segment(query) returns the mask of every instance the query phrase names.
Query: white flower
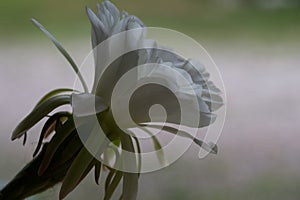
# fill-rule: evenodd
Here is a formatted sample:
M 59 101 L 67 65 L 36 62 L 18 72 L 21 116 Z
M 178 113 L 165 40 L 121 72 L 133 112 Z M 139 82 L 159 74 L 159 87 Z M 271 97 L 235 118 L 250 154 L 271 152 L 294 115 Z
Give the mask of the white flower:
M 84 88 L 84 93 L 78 94 L 77 90 L 62 88 L 51 91 L 42 98 L 31 112 L 21 121 L 12 134 L 12 141 L 24 135 L 25 141 L 27 132 L 43 118 L 48 118 L 43 127 L 34 156 L 36 156 L 0 193 L 0 199 L 22 199 L 45 190 L 62 181 L 60 193 L 61 200 L 74 189 L 93 167 L 95 168 L 95 179 L 98 184 L 102 165 L 109 166 L 110 173 L 107 179 L 104 199 L 109 199 L 122 178 L 123 180 L 123 199 L 136 199 L 138 186 L 138 174 L 123 170 L 115 169 L 104 161 L 98 160 L 90 154 L 85 143 L 80 140 L 80 129 L 84 128 L 84 136 L 89 139 L 95 129 L 99 122 L 109 140 L 99 143 L 99 140 L 92 140 L 99 151 L 99 155 L 106 154 L 109 147 L 114 150 L 116 158 L 115 165 L 120 160 L 116 159 L 127 152 L 141 153 L 138 139 L 123 132 L 117 125 L 114 117 L 118 117 L 127 123 L 128 118 L 132 118 L 137 125 L 150 122 L 149 110 L 152 105 L 159 104 L 163 106 L 167 112 L 166 121 L 177 125 L 181 123 L 181 111 L 179 102 L 184 104 L 189 112 L 185 116 L 191 117 L 199 115 L 201 120 L 197 121 L 196 127 L 205 127 L 212 123 L 217 116 L 213 113 L 223 105 L 220 90 L 209 79 L 209 75 L 202 64 L 194 60 L 185 60 L 171 51 L 158 46 L 155 41 L 146 39 L 144 32 L 140 29 L 145 26 L 137 17 L 128 15 L 125 11 L 121 15 L 118 9 L 107 0 L 99 6 L 97 15 L 87 7 L 86 11 L 92 26 L 92 43 L 93 49 L 107 39 L 118 33 L 130 30 L 137 30 L 130 34 L 126 34 L 124 41 L 108 44 L 105 55 L 100 55 L 96 48 L 94 53 L 96 66 L 94 87 L 91 94 L 77 66 L 68 53 L 48 31 L 40 24 L 36 20 L 32 20 L 34 24 L 46 34 L 69 62 L 78 76 Z M 148 80 L 149 79 L 163 81 L 163 85 L 153 83 L 141 86 L 131 97 L 128 107 L 131 116 L 125 118 L 122 109 L 117 111 L 117 116 L 112 115 L 112 96 L 115 87 L 123 76 L 140 65 L 149 67 L 139 68 L 136 78 Z M 111 63 L 102 75 L 100 67 L 102 59 L 111 54 L 114 48 L 132 48 L 146 43 L 152 48 L 134 50 L 121 56 Z M 217 153 L 217 147 L 213 144 L 207 144 L 195 138 L 185 131 L 182 136 L 189 138 L 209 152 Z M 140 160 L 134 155 L 134 159 L 121 159 L 121 165 L 133 166 L 139 174 Z M 156 137 L 152 136 L 153 142 L 159 158 L 164 158 L 161 145 Z M 73 113 L 66 111 L 59 111 L 50 116 L 54 109 L 67 104 L 72 105 Z M 129 95 L 125 89 L 116 96 L 122 106 L 122 99 Z M 164 127 L 167 132 L 177 133 L 177 128 Z M 90 118 L 95 113 L 98 121 L 91 123 Z M 82 124 L 75 124 L 75 117 L 81 117 Z M 154 116 L 154 120 L 163 121 L 164 116 Z M 49 142 L 43 144 L 44 140 L 55 132 Z M 95 107 L 90 110 L 89 106 L 95 102 Z M 196 99 L 196 108 L 192 105 Z M 117 147 L 109 146 L 113 142 Z

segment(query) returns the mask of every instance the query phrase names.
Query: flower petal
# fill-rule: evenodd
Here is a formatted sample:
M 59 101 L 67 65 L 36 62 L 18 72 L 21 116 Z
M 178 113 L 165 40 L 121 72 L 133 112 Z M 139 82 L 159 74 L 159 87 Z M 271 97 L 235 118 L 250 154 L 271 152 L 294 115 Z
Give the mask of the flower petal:
M 106 26 L 105 27 L 102 21 L 100 21 L 100 20 L 90 8 L 86 7 L 86 12 L 92 26 L 92 30 L 94 31 L 95 38 L 92 40 L 96 41 L 96 45 L 92 47 L 94 48 L 108 37 L 108 30 Z

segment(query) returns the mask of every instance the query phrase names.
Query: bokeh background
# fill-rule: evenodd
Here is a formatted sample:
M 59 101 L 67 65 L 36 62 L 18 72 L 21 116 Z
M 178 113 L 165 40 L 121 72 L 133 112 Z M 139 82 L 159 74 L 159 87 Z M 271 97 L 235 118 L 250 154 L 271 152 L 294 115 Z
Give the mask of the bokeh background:
M 113 2 L 121 9 L 138 16 L 149 26 L 163 27 L 178 30 L 194 38 L 206 48 L 218 66 L 222 74 L 227 92 L 227 101 L 228 111 L 225 126 L 219 142 L 219 155 L 211 155 L 202 160 L 198 159 L 198 146 L 192 146 L 186 154 L 174 164 L 167 168 L 156 172 L 142 175 L 138 199 L 145 200 L 241 200 L 296 200 L 300 199 L 300 157 L 299 124 L 300 114 L 300 61 L 300 0 L 138 0 L 114 0 Z M 28 0 L 18 1 L 1 0 L 0 5 L 0 166 L 0 185 L 5 184 L 30 159 L 36 143 L 39 126 L 30 131 L 27 145 L 23 147 L 20 141 L 10 142 L 11 132 L 18 122 L 30 111 L 37 101 L 45 92 L 58 87 L 72 87 L 75 75 L 64 59 L 43 34 L 30 24 L 29 19 L 33 17 L 43 23 L 69 51 L 78 63 L 82 62 L 85 56 L 90 50 L 90 26 L 85 13 L 84 5 L 94 8 L 98 1 L 87 0 L 41 1 Z M 66 199 L 99 199 L 103 186 L 96 186 L 91 175 Z M 57 199 L 58 188 L 55 187 L 34 199 Z

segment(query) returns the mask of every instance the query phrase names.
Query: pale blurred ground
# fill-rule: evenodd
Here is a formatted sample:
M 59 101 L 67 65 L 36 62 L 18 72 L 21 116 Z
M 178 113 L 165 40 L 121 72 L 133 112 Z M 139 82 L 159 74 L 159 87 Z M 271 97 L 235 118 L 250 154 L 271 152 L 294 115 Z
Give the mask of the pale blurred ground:
M 198 147 L 194 146 L 177 162 L 169 167 L 160 171 L 142 175 L 139 196 L 139 200 L 199 200 L 269 200 L 300 200 L 300 159 L 298 153 L 300 149 L 299 133 L 300 127 L 300 94 L 299 90 L 300 82 L 300 57 L 299 18 L 295 19 L 292 13 L 276 18 L 273 22 L 270 12 L 259 12 L 250 19 L 248 14 L 242 14 L 245 18 L 228 17 L 231 27 L 225 26 L 223 32 L 215 33 L 219 29 L 206 24 L 203 29 L 189 29 L 190 26 L 178 26 L 181 31 L 189 33 L 199 41 L 211 55 L 221 71 L 227 92 L 228 110 L 224 130 L 218 143 L 219 147 L 219 155 L 211 155 L 203 160 L 198 159 Z M 9 180 L 24 164 L 30 160 L 37 134 L 40 127 L 36 127 L 30 132 L 27 145 L 23 147 L 20 141 L 10 142 L 11 132 L 18 122 L 30 111 L 37 101 L 45 92 L 58 87 L 72 87 L 75 75 L 64 59 L 44 36 L 34 33 L 35 38 L 15 36 L 15 41 L 12 36 L 2 37 L 0 49 L 0 113 L 1 117 L 0 126 L 0 177 L 1 183 Z M 76 60 L 80 63 L 88 52 L 90 47 L 88 30 L 81 33 L 74 38 L 65 37 L 65 33 L 60 33 L 60 39 Z M 96 186 L 90 176 L 67 199 L 94 199 L 102 194 L 103 186 Z M 42 195 L 40 199 L 57 199 L 57 187 Z M 216 19 L 211 20 L 212 26 L 223 24 Z M 169 28 L 176 28 L 176 24 L 171 23 Z M 155 25 L 155 20 L 151 21 L 147 18 L 151 25 Z M 167 20 L 161 24 L 169 24 Z

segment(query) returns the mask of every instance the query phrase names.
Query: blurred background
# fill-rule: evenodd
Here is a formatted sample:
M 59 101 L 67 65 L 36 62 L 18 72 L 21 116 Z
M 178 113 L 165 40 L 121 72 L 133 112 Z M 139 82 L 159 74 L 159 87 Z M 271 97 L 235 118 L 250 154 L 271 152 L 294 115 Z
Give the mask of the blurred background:
M 300 0 L 138 0 L 114 0 L 113 2 L 121 9 L 138 16 L 148 26 L 171 28 L 191 36 L 206 48 L 218 66 L 222 74 L 227 92 L 227 115 L 224 130 L 218 142 L 219 154 L 209 156 L 202 160 L 198 159 L 198 146 L 192 146 L 184 156 L 168 168 L 141 176 L 139 200 L 199 200 L 253 200 L 283 200 L 300 200 L 300 156 L 296 153 L 300 151 L 299 131 L 300 107 L 300 64 L 299 60 L 300 46 Z M 69 0 L 36 1 L 32 0 L 14 1 L 0 0 L 0 113 L 1 117 L 0 124 L 0 187 L 13 177 L 30 159 L 36 143 L 38 132 L 41 127 L 36 127 L 30 132 L 27 145 L 23 147 L 20 141 L 10 142 L 11 132 L 17 124 L 33 107 L 37 101 L 45 92 L 58 87 L 73 87 L 75 75 L 64 59 L 46 37 L 31 24 L 29 19 L 33 17 L 39 20 L 65 47 L 80 64 L 90 50 L 90 25 L 85 14 L 84 5 L 93 8 L 100 1 L 84 0 L 73 1 Z M 66 199 L 97 199 L 103 190 L 103 185 L 97 187 L 90 176 Z M 58 199 L 56 187 L 34 199 Z

